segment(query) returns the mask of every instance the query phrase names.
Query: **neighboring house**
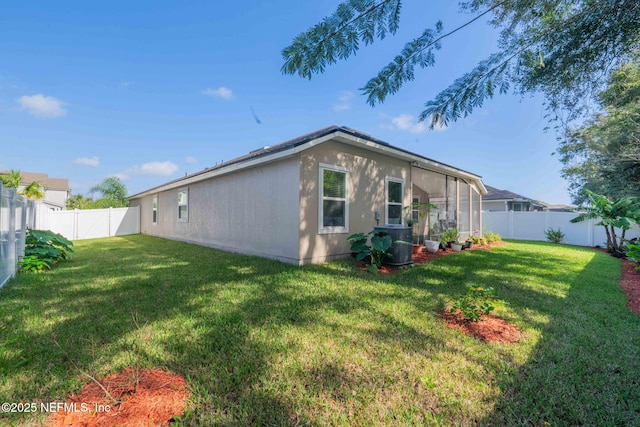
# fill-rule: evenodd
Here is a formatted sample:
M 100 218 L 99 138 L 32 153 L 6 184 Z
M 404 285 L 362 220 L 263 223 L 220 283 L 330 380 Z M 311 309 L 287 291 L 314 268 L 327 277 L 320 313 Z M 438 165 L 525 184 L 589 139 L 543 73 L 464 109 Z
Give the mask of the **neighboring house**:
M 446 228 L 458 227 L 463 237 L 481 229 L 482 196 L 486 191 L 480 176 L 407 151 L 350 128 L 333 126 L 269 147 L 261 148 L 246 155 L 131 196 L 129 206 L 141 206 L 141 233 L 204 245 L 228 251 L 271 258 L 294 264 L 321 262 L 350 255 L 350 245 L 345 239 L 353 233 L 370 231 L 378 224 L 399 224 L 412 215 L 411 210 L 412 201 L 430 202 L 438 207 L 430 211 L 428 228 L 423 226 L 421 233 L 436 235 Z
M 545 211 L 556 212 L 575 212 L 577 208 L 575 205 L 570 205 L 558 204 L 554 205 L 543 202 L 538 202 L 543 205 Z
M 46 173 L 28 172 L 22 172 L 21 170 L 22 184 L 18 188 L 18 192 L 20 192 L 29 184 L 36 181 L 42 185 L 44 196 L 42 199 L 36 200 L 36 203 L 41 203 L 53 210 L 61 210 L 66 209 L 66 201 L 70 196 L 71 190 L 69 187 L 68 179 L 64 178 L 50 178 Z M 6 174 L 10 171 L 5 171 L 0 173 L 1 174 Z
M 547 205 L 544 203 L 506 190 L 502 190 L 486 185 L 487 194 L 483 196 L 482 206 L 484 211 L 489 211 L 493 212 L 498 211 L 541 211 L 546 210 Z

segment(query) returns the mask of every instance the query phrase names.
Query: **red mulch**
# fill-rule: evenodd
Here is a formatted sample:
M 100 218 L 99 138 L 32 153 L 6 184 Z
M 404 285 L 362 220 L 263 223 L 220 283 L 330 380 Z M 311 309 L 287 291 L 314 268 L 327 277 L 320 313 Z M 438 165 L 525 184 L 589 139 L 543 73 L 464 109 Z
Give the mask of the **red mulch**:
M 413 265 L 419 265 L 441 257 L 455 253 L 452 249 L 440 250 L 434 253 L 429 252 L 424 249 L 419 253 L 412 256 Z M 473 250 L 491 250 L 493 247 L 506 245 L 508 243 L 500 241 L 501 242 L 495 242 L 490 245 L 476 245 L 474 244 L 472 248 L 464 249 L 464 251 Z M 378 271 L 379 274 L 390 274 L 394 273 L 407 266 L 391 266 L 383 265 Z M 363 261 L 356 264 L 361 270 L 367 270 L 366 264 Z
M 640 315 L 640 276 L 635 269 L 637 265 L 627 259 L 621 258 L 622 268 L 622 278 L 620 281 L 620 285 L 628 299 L 627 308 Z M 595 249 L 607 253 L 607 248 L 594 248 Z
M 167 425 L 174 416 L 183 414 L 188 394 L 184 378 L 171 372 L 159 370 L 125 368 L 119 372 L 112 374 L 98 382 L 120 403 L 113 403 L 95 382 L 86 385 L 79 395 L 71 396 L 66 403 L 70 408 L 75 404 L 76 411 L 60 411 L 54 414 L 47 426 L 52 427 L 68 426 L 79 427 L 114 427 L 118 426 L 139 427 Z
M 460 330 L 467 335 L 476 337 L 483 341 L 488 341 L 514 343 L 518 341 L 521 336 L 521 332 L 513 325 L 500 318 L 490 315 L 483 316 L 479 321 L 475 322 L 464 320 L 460 310 L 452 313 L 447 310 L 441 315 L 449 327 Z
M 622 278 L 620 281 L 620 285 L 623 290 L 629 299 L 627 303 L 628 308 L 638 314 L 640 314 L 640 276 L 635 269 L 636 265 L 630 261 L 621 258 L 622 266 Z

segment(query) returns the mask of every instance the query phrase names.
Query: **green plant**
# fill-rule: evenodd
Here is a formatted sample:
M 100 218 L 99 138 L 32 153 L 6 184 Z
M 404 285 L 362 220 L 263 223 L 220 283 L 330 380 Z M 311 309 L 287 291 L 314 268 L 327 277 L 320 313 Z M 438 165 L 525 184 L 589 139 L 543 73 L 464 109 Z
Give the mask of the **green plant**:
M 470 236 L 469 238 L 474 244 L 481 245 L 487 245 L 487 241 L 484 237 L 476 236 Z
M 556 243 L 556 244 L 561 243 L 565 236 L 565 234 L 558 227 L 557 231 L 552 228 L 548 228 L 545 232 L 546 237 L 549 242 Z
M 640 199 L 636 197 L 628 196 L 623 197 L 615 201 L 610 201 L 606 196 L 597 194 L 585 189 L 590 202 L 590 206 L 580 208 L 585 211 L 571 220 L 571 224 L 583 221 L 587 219 L 600 219 L 596 224 L 604 227 L 607 237 L 607 249 L 613 256 L 624 257 L 623 244 L 625 240 L 625 234 L 632 226 L 640 221 Z M 616 236 L 616 229 L 622 229 L 621 236 Z
M 440 238 L 441 243 L 445 244 L 445 245 L 449 242 L 457 241 L 459 237 L 459 232 L 457 228 L 452 228 L 445 230 L 442 234 Z
M 370 263 L 366 266 L 370 272 L 376 274 L 381 266 L 385 258 L 392 258 L 391 254 L 387 252 L 391 247 L 393 243 L 391 237 L 384 231 L 374 230 L 368 233 L 357 233 L 348 237 L 347 241 L 351 242 L 351 246 L 350 250 L 357 253 L 356 258 L 360 262 L 370 257 Z M 370 237 L 371 245 L 366 244 Z
M 72 248 L 73 243 L 61 235 L 48 230 L 36 230 L 28 229 L 25 241 L 25 254 L 20 262 L 20 266 L 28 271 L 41 271 L 50 269 L 57 263 L 68 258 L 69 254 L 74 252 Z
M 48 261 L 40 259 L 34 255 L 27 255 L 23 257 L 22 256 L 19 262 L 20 270 L 26 272 L 41 272 L 52 268 Z
M 640 244 L 636 244 L 630 243 L 626 245 L 626 252 L 625 254 L 627 258 L 628 259 L 633 262 L 640 263 Z
M 495 292 L 494 288 L 490 287 L 485 288 L 481 287 L 471 287 L 468 292 L 452 301 L 452 305 L 450 309 L 451 313 L 460 310 L 465 320 L 473 322 L 479 321 L 483 315 L 487 315 L 496 308 L 494 307 L 503 301 L 495 300 Z
M 485 239 L 488 244 L 501 241 L 501 235 L 498 233 L 491 232 L 486 230 L 483 234 L 484 239 Z

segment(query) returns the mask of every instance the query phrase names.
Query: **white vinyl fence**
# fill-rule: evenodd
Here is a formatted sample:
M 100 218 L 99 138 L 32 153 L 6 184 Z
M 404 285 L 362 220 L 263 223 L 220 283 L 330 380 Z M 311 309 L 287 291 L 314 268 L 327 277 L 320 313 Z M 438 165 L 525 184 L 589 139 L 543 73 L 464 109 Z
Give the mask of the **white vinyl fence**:
M 36 218 L 35 229 L 52 231 L 60 234 L 70 240 L 77 240 L 135 234 L 140 234 L 140 214 L 139 207 L 97 209 L 83 210 L 66 210 L 54 211 L 38 204 Z
M 599 220 L 588 220 L 578 223 L 569 222 L 579 214 L 570 212 L 514 212 L 483 212 L 483 226 L 485 230 L 499 233 L 504 239 L 533 240 L 546 241 L 545 230 L 552 228 L 557 230 L 559 228 L 565 235 L 562 243 L 584 246 L 594 246 L 599 245 L 605 247 L 607 239 L 604 227 L 594 225 Z M 640 237 L 640 227 L 636 226 L 626 232 L 626 238 Z M 621 235 L 618 230 L 616 235 Z
M 24 249 L 26 233 L 26 229 L 34 223 L 35 205 L 33 201 L 17 194 L 17 189 L 4 188 L 0 182 L 0 288 L 16 273 L 19 259 L 24 253 Z

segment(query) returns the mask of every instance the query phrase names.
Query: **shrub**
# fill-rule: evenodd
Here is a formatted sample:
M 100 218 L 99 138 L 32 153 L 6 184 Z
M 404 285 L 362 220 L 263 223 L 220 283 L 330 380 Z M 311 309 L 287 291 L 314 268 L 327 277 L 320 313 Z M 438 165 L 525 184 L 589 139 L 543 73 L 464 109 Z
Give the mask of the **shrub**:
M 479 321 L 482 316 L 488 314 L 495 309 L 496 305 L 504 303 L 500 300 L 495 299 L 495 290 L 491 287 L 486 288 L 478 287 L 471 287 L 467 293 L 452 301 L 452 305 L 450 311 L 452 313 L 458 310 L 460 310 L 465 320 L 473 322 Z
M 458 240 L 460 234 L 457 228 L 451 228 L 444 231 L 441 236 L 441 241 L 443 244 L 447 244 L 449 242 L 453 242 Z
M 498 233 L 491 232 L 486 230 L 483 234 L 484 239 L 490 244 L 492 243 L 501 241 L 501 235 Z
M 20 270 L 26 272 L 41 272 L 47 270 L 51 268 L 50 264 L 47 261 L 39 259 L 36 255 L 25 255 L 19 262 Z
M 351 242 L 351 251 L 356 253 L 356 260 L 363 261 L 370 257 L 370 263 L 366 266 L 370 272 L 377 274 L 385 258 L 392 258 L 392 254 L 387 252 L 394 243 L 386 231 L 374 230 L 367 233 L 356 233 L 347 238 L 347 241 Z M 395 240 L 395 244 L 402 244 L 411 245 L 411 243 L 399 240 Z M 371 247 L 367 243 L 370 236 L 371 240 Z
M 487 241 L 484 237 L 476 236 L 470 236 L 469 238 L 474 244 L 479 245 L 487 245 Z
M 548 228 L 545 232 L 546 237 L 549 242 L 556 243 L 556 244 L 561 243 L 565 236 L 565 234 L 558 228 L 557 230 L 551 229 L 553 228 Z
M 25 255 L 19 263 L 20 267 L 25 271 L 41 271 L 50 269 L 61 260 L 66 260 L 70 253 L 74 252 L 72 248 L 73 243 L 65 238 L 61 235 L 48 230 L 34 230 L 28 229 L 25 241 Z
M 626 250 L 625 254 L 627 258 L 628 259 L 633 262 L 640 263 L 640 244 L 636 244 L 630 243 L 626 245 Z

